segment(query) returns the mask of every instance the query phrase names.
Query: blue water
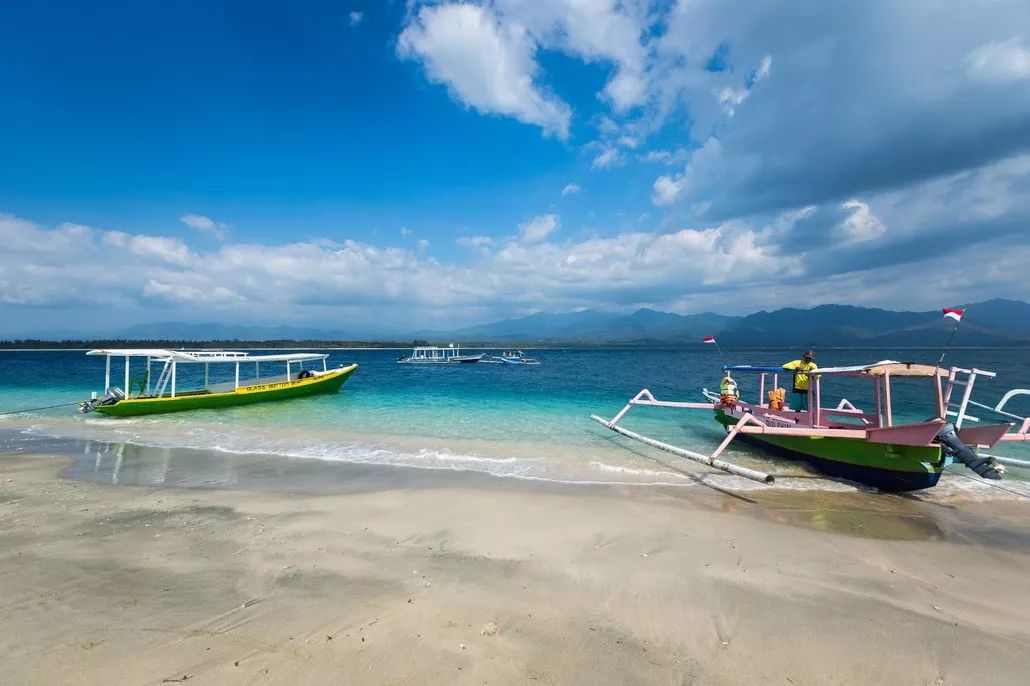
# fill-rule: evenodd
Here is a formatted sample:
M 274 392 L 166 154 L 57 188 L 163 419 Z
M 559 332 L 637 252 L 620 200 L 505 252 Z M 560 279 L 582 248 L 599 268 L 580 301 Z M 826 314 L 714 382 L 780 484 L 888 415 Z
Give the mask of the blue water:
M 588 420 L 591 413 L 611 418 L 640 389 L 647 387 L 660 399 L 699 400 L 700 387 L 718 387 L 720 359 L 714 350 L 666 349 L 546 349 L 533 352 L 543 364 L 530 367 L 499 365 L 398 365 L 396 350 L 331 350 L 330 367 L 356 362 L 361 366 L 338 394 L 216 411 L 199 411 L 130 419 L 83 416 L 72 406 L 0 417 L 0 426 L 30 436 L 53 436 L 168 447 L 189 447 L 353 462 L 481 471 L 502 476 L 579 482 L 693 484 L 690 474 L 706 470 L 623 439 Z M 0 356 L 0 412 L 82 400 L 103 387 L 103 358 L 85 356 L 83 351 L 1 351 Z M 621 424 L 665 441 L 705 451 L 716 447 L 723 434 L 707 412 L 634 408 Z M 975 398 L 992 405 L 1010 387 L 1030 388 L 1030 350 L 986 349 L 952 351 L 947 362 L 995 371 L 998 378 L 978 380 Z M 868 363 L 882 358 L 936 362 L 936 350 L 819 350 L 818 361 L 823 366 Z M 922 419 L 935 413 L 930 382 L 916 380 L 893 385 L 897 419 Z M 824 406 L 843 397 L 872 410 L 872 391 L 860 381 L 824 382 Z M 780 474 L 805 474 L 797 465 L 768 458 L 742 446 L 730 449 L 728 458 Z M 777 364 L 794 358 L 797 351 L 781 349 L 729 354 L 734 364 Z M 179 388 L 200 382 L 201 367 L 180 374 Z M 112 366 L 112 385 L 124 386 L 122 362 L 116 358 Z M 1028 457 L 1027 446 L 1008 445 L 993 452 Z M 1030 414 L 1030 395 L 1010 405 L 1015 413 Z M 757 392 L 750 379 L 741 378 L 742 394 L 749 399 Z M 262 377 L 283 373 L 282 365 L 263 365 Z M 144 370 L 138 360 L 131 374 L 137 380 Z M 211 381 L 230 379 L 228 366 Z

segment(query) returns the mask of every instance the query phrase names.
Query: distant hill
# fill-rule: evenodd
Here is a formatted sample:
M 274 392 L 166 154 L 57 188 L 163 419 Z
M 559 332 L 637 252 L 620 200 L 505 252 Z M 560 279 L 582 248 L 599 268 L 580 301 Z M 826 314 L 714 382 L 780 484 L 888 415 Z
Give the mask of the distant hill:
M 716 335 L 725 346 L 941 346 L 953 324 L 938 311 L 898 311 L 843 305 L 821 305 L 811 309 L 785 308 L 742 316 L 727 316 L 709 312 L 683 315 L 643 308 L 629 314 L 587 310 L 569 313 L 542 313 L 452 330 L 420 331 L 376 331 L 371 327 L 331 330 L 291 326 L 259 326 L 206 323 L 159 323 L 134 326 L 102 337 L 126 341 L 146 340 L 287 342 L 291 341 L 360 342 L 425 340 L 433 343 L 555 345 L 697 345 L 705 335 Z M 959 345 L 1030 345 L 1030 302 L 995 299 L 963 306 L 968 310 L 955 343 Z M 83 336 L 49 336 L 39 338 L 87 338 Z
M 824 305 L 809 309 L 786 308 L 769 312 L 762 311 L 745 317 L 723 332 L 723 338 L 742 345 L 779 344 L 791 345 L 939 346 L 953 326 L 951 321 L 943 318 L 940 311 L 918 312 L 898 312 L 879 309 L 836 305 Z M 963 320 L 959 344 L 988 345 L 1030 343 L 1030 303 L 998 299 L 985 302 L 963 305 L 969 311 Z
M 564 314 L 543 313 L 450 331 L 419 332 L 419 338 L 441 341 L 482 341 L 551 344 L 617 344 L 626 345 L 699 343 L 704 336 L 715 335 L 727 344 L 751 346 L 775 345 L 890 346 L 940 346 L 953 324 L 938 311 L 898 311 L 843 305 L 822 305 L 812 308 L 785 308 L 738 317 L 709 313 L 682 315 L 645 309 L 626 315 L 589 310 Z M 967 310 L 957 344 L 992 345 L 1030 344 L 1030 302 L 995 299 L 963 305 Z

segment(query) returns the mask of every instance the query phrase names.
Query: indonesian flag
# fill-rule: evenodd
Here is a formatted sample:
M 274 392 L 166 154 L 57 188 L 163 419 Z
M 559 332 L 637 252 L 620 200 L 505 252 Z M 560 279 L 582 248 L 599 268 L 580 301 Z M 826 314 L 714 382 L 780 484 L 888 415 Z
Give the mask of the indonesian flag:
M 712 336 L 708 336 L 704 338 L 703 337 L 702 343 L 710 344 L 714 344 L 716 343 L 716 339 Z
M 949 318 L 959 322 L 964 314 L 964 309 L 950 308 L 944 308 L 942 311 L 945 318 Z

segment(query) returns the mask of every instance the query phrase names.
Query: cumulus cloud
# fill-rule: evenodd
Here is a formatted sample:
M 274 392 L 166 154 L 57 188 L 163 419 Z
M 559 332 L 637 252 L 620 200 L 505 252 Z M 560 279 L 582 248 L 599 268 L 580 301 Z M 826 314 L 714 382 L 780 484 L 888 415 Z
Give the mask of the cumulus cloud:
M 351 27 L 356 26 L 361 23 L 364 19 L 364 13 L 360 11 L 351 11 L 349 14 L 349 23 Z
M 682 186 L 680 182 L 674 178 L 669 176 L 662 176 L 654 181 L 652 199 L 653 203 L 658 206 L 667 206 L 673 204 L 678 200 L 682 191 Z
M 943 14 L 933 12 L 933 3 L 874 0 L 856 5 L 803 0 L 755 4 L 744 0 L 679 0 L 665 18 L 666 30 L 659 36 L 650 68 L 655 115 L 661 122 L 689 116 L 691 144 L 700 147 L 674 179 L 682 184 L 679 203 L 705 203 L 712 218 L 727 218 L 822 203 L 834 204 L 992 163 L 1030 148 L 1030 88 L 1018 88 L 1030 72 L 1028 47 L 1023 36 L 1012 37 L 1013 26 L 1030 25 L 1030 4 L 1019 0 L 997 0 L 986 5 L 962 2 Z M 727 68 L 705 69 L 711 56 L 718 53 Z M 743 80 L 734 65 L 751 68 Z
M 560 227 L 560 221 L 558 215 L 555 214 L 537 215 L 519 226 L 521 239 L 528 243 L 538 243 L 544 241 L 555 231 Z
M 575 194 L 580 192 L 581 188 L 578 184 L 574 183 L 569 183 L 562 189 L 561 194 L 562 196 L 566 196 Z
M 228 223 L 218 222 L 206 216 L 189 213 L 180 216 L 180 221 L 187 226 L 199 231 L 211 234 L 220 240 L 224 240 L 226 232 L 232 227 Z
M 482 112 L 506 115 L 528 124 L 538 125 L 547 133 L 563 139 L 568 137 L 571 109 L 558 98 L 545 92 L 536 80 L 539 67 L 535 59 L 536 43 L 519 23 L 501 23 L 490 7 L 468 4 L 445 4 L 422 7 L 405 28 L 398 39 L 397 50 L 402 57 L 421 61 L 430 79 L 447 85 L 454 97 L 465 104 Z
M 857 199 L 853 199 L 842 203 L 841 208 L 850 212 L 849 216 L 840 224 L 839 229 L 847 241 L 851 243 L 861 243 L 873 240 L 882 236 L 887 232 L 887 226 L 871 210 L 868 204 Z

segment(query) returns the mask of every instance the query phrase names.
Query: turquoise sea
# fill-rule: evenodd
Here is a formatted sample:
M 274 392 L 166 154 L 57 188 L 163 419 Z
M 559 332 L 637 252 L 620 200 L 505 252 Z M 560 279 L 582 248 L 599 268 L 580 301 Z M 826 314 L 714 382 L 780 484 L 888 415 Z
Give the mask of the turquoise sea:
M 0 416 L 0 428 L 17 449 L 30 450 L 34 441 L 58 437 L 110 444 L 189 448 L 337 462 L 485 472 L 494 476 L 562 482 L 696 487 L 700 481 L 729 488 L 749 489 L 766 487 L 710 470 L 624 439 L 589 420 L 592 412 L 610 418 L 643 387 L 662 400 L 699 400 L 701 387 L 718 388 L 721 362 L 716 350 L 694 348 L 636 349 L 545 349 L 532 351 L 543 363 L 532 368 L 503 365 L 399 365 L 399 350 L 329 350 L 330 367 L 357 362 L 360 367 L 338 394 L 216 411 L 200 411 L 126 419 L 81 414 L 72 406 Z M 75 351 L 1 351 L 0 356 L 0 412 L 80 401 L 103 387 L 103 359 Z M 620 424 L 655 438 L 704 452 L 714 449 L 723 434 L 707 412 L 635 407 Z M 993 405 L 1010 388 L 1030 388 L 1030 349 L 955 349 L 946 362 L 996 371 L 997 378 L 978 380 L 974 398 Z M 726 458 L 775 473 L 782 488 L 854 489 L 848 484 L 812 478 L 806 469 L 741 446 L 728 450 Z M 866 363 L 886 359 L 935 363 L 939 350 L 828 349 L 819 351 L 817 361 L 824 366 Z M 928 381 L 908 381 L 894 384 L 896 415 L 920 420 L 933 414 L 933 395 Z M 845 396 L 860 406 L 871 407 L 871 389 L 853 380 L 824 384 L 824 405 Z M 772 349 L 726 353 L 733 364 L 777 364 L 796 358 L 798 350 Z M 1004 497 L 1004 492 L 957 475 L 942 481 L 943 488 Z M 1011 468 L 1007 485 L 1030 493 L 1027 470 Z M 1009 444 L 993 451 L 1030 460 L 1030 446 Z M 1013 412 L 1030 415 L 1030 395 L 1009 406 Z M 121 361 L 116 359 L 112 369 L 113 384 L 123 386 Z M 744 396 L 757 392 L 750 379 L 740 379 Z M 284 373 L 275 364 L 262 367 L 262 376 Z M 163 477 L 142 475 L 135 480 L 146 483 Z M 97 470 L 113 470 L 100 456 Z M 188 377 L 180 375 L 180 387 L 189 386 Z

